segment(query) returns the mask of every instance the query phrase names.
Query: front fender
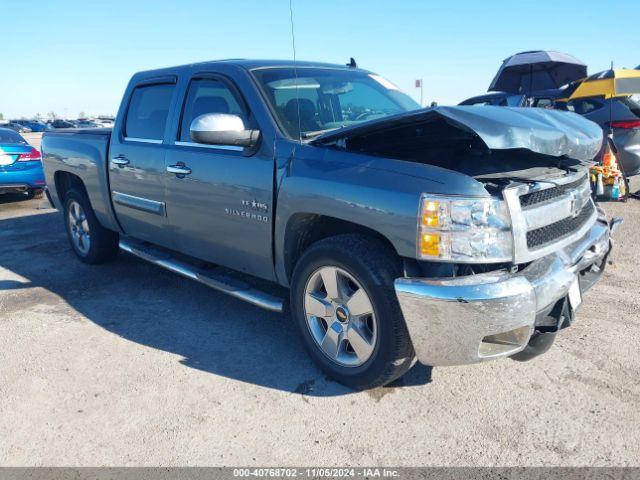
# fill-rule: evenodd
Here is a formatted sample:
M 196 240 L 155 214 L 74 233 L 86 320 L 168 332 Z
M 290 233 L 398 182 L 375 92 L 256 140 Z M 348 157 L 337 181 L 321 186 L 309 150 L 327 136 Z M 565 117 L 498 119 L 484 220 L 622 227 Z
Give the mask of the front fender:
M 285 240 L 288 224 L 295 215 L 302 213 L 326 216 L 346 221 L 375 231 L 387 239 L 401 257 L 416 257 L 416 247 L 418 212 L 420 195 L 424 192 L 477 194 L 481 191 L 487 194 L 479 183 L 467 176 L 436 167 L 394 160 L 382 159 L 324 148 L 302 146 L 284 169 L 279 185 L 275 223 L 274 247 L 276 274 L 283 286 L 288 284 L 285 260 Z

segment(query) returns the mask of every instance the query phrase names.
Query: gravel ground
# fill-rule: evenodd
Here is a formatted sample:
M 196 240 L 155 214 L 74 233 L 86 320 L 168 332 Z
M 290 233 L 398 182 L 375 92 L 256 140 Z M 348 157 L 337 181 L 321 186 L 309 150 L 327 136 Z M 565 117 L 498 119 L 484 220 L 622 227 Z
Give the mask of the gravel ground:
M 640 352 L 640 283 L 637 233 L 640 229 L 640 201 L 604 205 L 609 214 L 625 216 L 626 222 L 618 233 L 615 253 L 602 281 L 586 297 L 576 324 L 560 334 L 550 352 L 526 364 L 505 360 L 470 366 L 430 369 L 418 366 L 396 385 L 357 394 L 325 378 L 306 356 L 287 317 L 265 312 L 126 255 L 106 266 L 86 266 L 75 259 L 64 235 L 61 216 L 40 200 L 25 201 L 4 197 L 0 203 L 0 465 L 22 465 L 275 465 L 280 466 L 335 465 L 564 465 L 571 466 L 640 465 Z

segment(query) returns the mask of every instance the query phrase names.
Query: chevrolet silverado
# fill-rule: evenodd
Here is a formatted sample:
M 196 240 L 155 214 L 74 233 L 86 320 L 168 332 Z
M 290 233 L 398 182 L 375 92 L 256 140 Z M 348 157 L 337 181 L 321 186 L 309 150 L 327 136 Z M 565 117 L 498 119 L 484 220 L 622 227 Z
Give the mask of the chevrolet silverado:
M 602 144 L 602 130 L 595 124 L 571 112 L 513 108 L 437 107 L 424 109 L 385 78 L 357 67 L 305 62 L 224 60 L 136 73 L 128 84 L 113 129 L 74 129 L 44 133 L 42 148 L 49 200 L 62 211 L 72 249 L 80 260 L 93 265 L 114 259 L 121 250 L 273 312 L 287 308 L 311 357 L 331 378 L 357 389 L 384 385 L 403 375 L 417 361 L 433 366 L 468 364 L 503 357 L 526 360 L 549 349 L 558 331 L 572 324 L 583 295 L 601 276 L 611 247 L 610 234 L 618 220 L 608 221 L 591 196 L 588 169 Z

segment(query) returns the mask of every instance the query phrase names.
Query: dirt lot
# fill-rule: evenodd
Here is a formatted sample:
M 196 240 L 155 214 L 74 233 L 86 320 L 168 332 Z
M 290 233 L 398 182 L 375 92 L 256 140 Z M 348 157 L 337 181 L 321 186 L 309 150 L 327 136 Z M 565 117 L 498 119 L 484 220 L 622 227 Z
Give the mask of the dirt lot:
M 640 201 L 605 205 L 609 213 L 627 218 L 619 234 L 615 254 L 604 278 L 586 298 L 576 324 L 563 332 L 550 352 L 526 364 L 505 360 L 472 366 L 431 369 L 417 366 L 396 386 L 356 394 L 326 379 L 306 356 L 287 318 L 263 311 L 125 255 L 107 266 L 89 267 L 76 260 L 67 244 L 60 216 L 39 199 L 27 202 L 5 197 L 0 202 L 0 464 L 6 465 L 471 465 L 640 465 L 640 298 L 640 260 L 637 235 L 640 230 Z

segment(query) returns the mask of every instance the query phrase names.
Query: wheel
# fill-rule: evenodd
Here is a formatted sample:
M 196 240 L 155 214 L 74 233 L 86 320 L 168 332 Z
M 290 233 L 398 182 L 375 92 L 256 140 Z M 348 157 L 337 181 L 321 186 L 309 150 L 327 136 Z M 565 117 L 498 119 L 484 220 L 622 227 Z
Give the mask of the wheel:
M 403 375 L 412 366 L 415 355 L 393 286 L 393 281 L 402 275 L 402 264 L 395 251 L 379 240 L 359 235 L 341 235 L 316 242 L 304 253 L 296 265 L 292 279 L 291 298 L 292 314 L 305 346 L 313 359 L 323 371 L 340 383 L 356 389 L 367 389 L 387 384 Z
M 42 199 L 44 196 L 44 190 L 40 189 L 33 189 L 35 190 L 30 190 L 28 194 L 29 199 Z
M 115 232 L 104 228 L 98 221 L 84 190 L 72 189 L 65 194 L 64 210 L 65 224 L 69 240 L 75 253 L 82 262 L 90 264 L 100 264 L 113 259 L 117 256 L 119 235 Z
M 39 197 L 38 195 L 41 191 L 42 190 L 30 189 L 25 192 L 26 199 L 29 200 L 40 198 L 41 198 L 41 193 Z

